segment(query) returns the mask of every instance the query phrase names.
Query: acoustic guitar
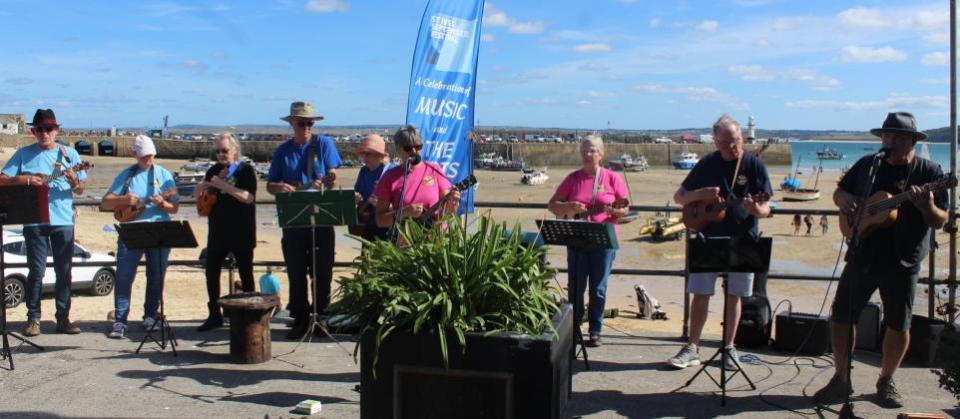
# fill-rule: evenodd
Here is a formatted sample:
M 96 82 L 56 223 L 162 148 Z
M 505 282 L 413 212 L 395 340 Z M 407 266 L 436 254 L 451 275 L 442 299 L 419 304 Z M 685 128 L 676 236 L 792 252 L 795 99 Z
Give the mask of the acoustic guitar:
M 682 222 L 688 228 L 694 231 L 701 232 L 714 223 L 721 221 L 725 218 L 727 209 L 743 204 L 745 198 L 734 198 L 727 200 L 719 196 L 711 199 L 694 201 L 683 206 L 682 215 Z M 762 192 L 754 195 L 747 194 L 747 196 L 758 202 L 767 202 L 770 198 L 769 194 Z
M 89 162 L 82 162 L 66 170 L 60 169 L 55 169 L 51 174 L 47 175 L 42 175 L 43 177 L 41 181 L 42 184 L 49 184 L 63 176 L 69 171 L 75 172 L 86 170 L 95 166 Z M 33 173 L 21 173 L 27 175 L 33 175 Z
M 355 225 L 348 225 L 348 233 L 352 235 L 363 236 L 370 220 L 372 219 L 375 210 L 369 200 L 365 200 L 357 204 L 357 217 L 358 223 Z
M 136 220 L 143 212 L 149 201 L 141 199 L 136 204 L 132 205 L 124 203 L 117 206 L 114 210 L 114 218 L 120 222 L 128 222 Z M 176 188 L 165 191 L 159 195 L 165 199 L 172 197 L 177 195 L 177 189 Z
M 862 240 L 878 229 L 891 226 L 898 219 L 898 205 L 910 199 L 910 191 L 905 191 L 896 195 L 883 191 L 879 191 L 867 198 L 857 236 Z M 936 181 L 925 184 L 920 188 L 925 192 L 935 192 L 957 186 L 957 177 L 951 173 Z M 852 239 L 854 234 L 853 217 L 842 210 L 839 217 L 839 227 L 844 237 L 848 239 Z

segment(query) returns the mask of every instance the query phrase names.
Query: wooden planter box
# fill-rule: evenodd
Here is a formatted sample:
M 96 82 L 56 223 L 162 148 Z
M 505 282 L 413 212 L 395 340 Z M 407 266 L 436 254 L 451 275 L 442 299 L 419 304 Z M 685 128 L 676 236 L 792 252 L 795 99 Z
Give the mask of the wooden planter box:
M 394 333 L 381 344 L 375 379 L 373 366 L 375 333 L 366 333 L 361 338 L 361 418 L 561 418 L 565 409 L 569 385 L 570 354 L 572 342 L 572 307 L 565 303 L 553 320 L 557 335 L 550 332 L 535 336 L 500 334 L 485 336 L 481 334 L 467 334 L 466 353 L 452 345 L 449 354 L 449 369 L 444 369 L 438 338 L 431 334 L 414 335 L 408 331 Z M 450 337 L 447 342 L 456 342 L 456 337 Z

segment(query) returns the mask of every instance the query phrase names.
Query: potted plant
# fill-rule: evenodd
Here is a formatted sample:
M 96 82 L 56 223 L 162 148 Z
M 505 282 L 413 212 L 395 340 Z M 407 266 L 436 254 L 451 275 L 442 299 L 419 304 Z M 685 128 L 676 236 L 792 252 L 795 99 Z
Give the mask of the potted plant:
M 357 273 L 340 281 L 338 312 L 358 318 L 364 326 L 358 346 L 361 360 L 361 417 L 560 417 L 565 407 L 572 340 L 572 313 L 569 305 L 558 306 L 556 291 L 551 285 L 555 272 L 541 262 L 546 249 L 522 242 L 518 223 L 512 230 L 486 216 L 479 216 L 474 232 L 469 232 L 461 219 L 450 216 L 431 229 L 412 222 L 403 224 L 400 234 L 403 242 L 414 244 L 401 248 L 388 241 L 366 242 Z

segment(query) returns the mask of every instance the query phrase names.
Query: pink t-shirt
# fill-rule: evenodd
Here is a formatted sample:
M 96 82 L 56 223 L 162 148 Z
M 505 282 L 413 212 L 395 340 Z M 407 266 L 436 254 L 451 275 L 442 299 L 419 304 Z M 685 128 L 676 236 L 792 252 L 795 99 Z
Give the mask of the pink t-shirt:
M 557 188 L 556 195 L 562 202 L 579 202 L 585 204 L 589 211 L 591 208 L 595 176 L 588 175 L 582 170 L 577 170 L 568 175 Z M 596 199 L 596 206 L 612 204 L 616 199 L 627 198 L 629 194 L 625 183 L 620 175 L 607 169 L 601 168 L 599 172 L 600 176 Z M 587 217 L 587 221 L 615 223 L 615 219 L 609 216 L 606 211 Z
M 405 207 L 415 203 L 424 205 L 426 209 L 437 203 L 440 199 L 442 191 L 448 191 L 452 190 L 452 185 L 443 172 L 440 166 L 432 162 L 424 162 L 411 170 L 407 178 L 403 206 Z M 399 201 L 403 182 L 404 167 L 402 165 L 393 168 L 384 173 L 376 186 L 374 194 L 378 199 L 387 201 L 392 203 L 394 209 L 400 209 Z

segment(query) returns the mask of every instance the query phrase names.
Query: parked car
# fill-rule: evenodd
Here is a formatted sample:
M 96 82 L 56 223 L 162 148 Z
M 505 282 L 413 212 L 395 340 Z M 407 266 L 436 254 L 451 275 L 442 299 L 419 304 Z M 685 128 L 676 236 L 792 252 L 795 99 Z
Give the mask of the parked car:
M 97 296 L 110 295 L 114 288 L 116 275 L 114 265 L 101 267 L 91 266 L 72 266 L 72 287 L 74 291 L 82 290 Z M 26 285 L 28 272 L 28 268 L 24 267 L 4 269 L 5 282 L 4 293 L 7 308 L 15 307 L 25 300 Z M 3 230 L 3 240 L 4 262 L 9 263 L 26 263 L 26 249 L 22 232 L 15 230 Z M 73 262 L 94 262 L 115 263 L 115 257 L 110 255 L 88 251 L 80 245 L 75 242 L 73 258 Z M 54 292 L 56 277 L 52 266 L 47 266 L 42 283 L 42 292 Z M 53 263 L 53 256 L 48 256 L 47 263 Z

